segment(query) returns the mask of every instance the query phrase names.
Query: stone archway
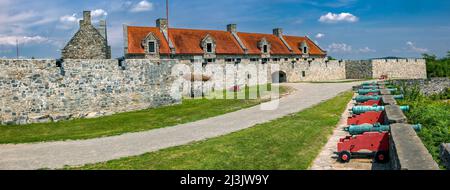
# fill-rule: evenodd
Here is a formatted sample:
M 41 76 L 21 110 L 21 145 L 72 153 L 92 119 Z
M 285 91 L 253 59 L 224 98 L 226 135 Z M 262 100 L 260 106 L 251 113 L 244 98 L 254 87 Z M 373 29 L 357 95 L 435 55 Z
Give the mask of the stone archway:
M 276 71 L 278 72 L 274 72 L 272 75 L 272 83 L 286 83 L 287 81 L 287 76 L 285 72 L 283 71 Z

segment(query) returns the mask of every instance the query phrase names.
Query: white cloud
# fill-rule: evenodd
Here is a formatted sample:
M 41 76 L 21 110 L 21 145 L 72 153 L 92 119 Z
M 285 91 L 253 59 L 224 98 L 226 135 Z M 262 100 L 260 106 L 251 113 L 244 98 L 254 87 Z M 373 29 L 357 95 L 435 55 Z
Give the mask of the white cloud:
M 327 50 L 328 52 L 337 53 L 348 53 L 352 52 L 352 48 L 351 46 L 344 43 L 333 43 L 329 45 L 328 44 Z
M 40 36 L 0 36 L 0 45 L 16 46 L 16 41 L 17 39 L 20 44 L 39 44 L 52 42 L 50 40 L 44 37 Z
M 65 15 L 60 17 L 59 20 L 62 24 L 57 27 L 64 29 L 71 29 L 79 23 L 79 21 L 83 19 L 82 17 L 78 17 L 78 14 L 75 13 L 71 15 Z M 98 21 L 100 19 L 104 19 L 108 14 L 105 10 L 101 9 L 91 10 L 91 16 L 93 20 L 94 23 Z
M 336 14 L 330 12 L 324 15 L 323 15 L 319 18 L 319 22 L 326 23 L 339 23 L 344 22 L 353 23 L 358 21 L 359 19 L 359 18 L 350 13 L 344 13 Z
M 429 51 L 428 49 L 424 48 L 422 48 L 416 47 L 414 43 L 410 41 L 408 41 L 407 43 L 406 41 L 407 49 L 408 51 L 420 53 L 424 53 Z
M 60 22 L 67 24 L 71 24 L 79 22 L 80 19 L 81 21 L 81 18 L 77 18 L 77 14 L 73 14 L 71 15 L 65 15 L 61 17 L 60 18 Z
M 91 11 L 91 15 L 93 18 L 97 18 L 99 17 L 103 18 L 107 16 L 108 14 L 105 10 L 101 9 L 95 9 L 97 10 L 93 10 Z
M 131 10 L 131 12 L 140 12 L 149 11 L 153 9 L 153 3 L 146 1 L 148 0 L 144 0 L 140 2 L 134 6 L 133 7 Z
M 364 53 L 372 53 L 377 51 L 375 50 L 374 50 L 368 47 L 363 47 L 365 48 L 361 48 L 360 47 L 359 52 Z
M 324 37 L 326 35 L 322 33 L 317 33 L 315 37 L 315 38 L 319 39 Z

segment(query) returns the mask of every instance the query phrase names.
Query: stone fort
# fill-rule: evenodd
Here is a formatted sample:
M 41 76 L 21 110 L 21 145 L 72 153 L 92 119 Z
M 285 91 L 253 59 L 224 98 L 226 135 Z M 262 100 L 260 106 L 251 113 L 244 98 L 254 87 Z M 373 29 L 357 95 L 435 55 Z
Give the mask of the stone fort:
M 407 79 L 426 78 L 426 64 L 424 59 L 380 59 L 355 61 L 351 60 L 327 60 L 327 53 L 307 37 L 284 35 L 281 28 L 274 29 L 272 34 L 262 34 L 238 32 L 235 24 L 228 25 L 224 31 L 168 28 L 166 19 L 157 19 L 155 27 L 124 26 L 124 58 L 112 59 L 107 39 L 106 22 L 101 20 L 98 29 L 92 25 L 90 12 L 85 11 L 78 31 L 62 51 L 62 60 L 31 60 L 0 59 L 0 95 L 1 99 L 0 112 L 0 124 L 23 124 L 56 121 L 79 118 L 87 118 L 180 103 L 182 95 L 199 96 L 209 92 L 212 87 L 226 89 L 234 86 L 255 85 L 263 83 L 315 81 L 328 81 L 350 79 L 365 79 L 378 78 L 384 75 L 390 78 Z M 192 80 L 191 73 L 201 76 L 199 80 Z

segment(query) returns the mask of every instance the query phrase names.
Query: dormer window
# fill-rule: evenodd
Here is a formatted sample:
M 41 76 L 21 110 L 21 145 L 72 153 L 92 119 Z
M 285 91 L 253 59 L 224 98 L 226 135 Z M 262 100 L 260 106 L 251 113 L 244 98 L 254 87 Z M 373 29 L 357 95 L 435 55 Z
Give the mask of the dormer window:
M 207 43 L 207 49 L 206 47 L 207 51 L 206 49 L 207 53 L 213 53 L 212 46 L 214 45 L 211 43 Z
M 266 38 L 262 38 L 258 43 L 258 48 L 259 46 L 262 56 L 262 58 L 266 58 L 270 57 L 270 52 L 271 44 L 268 42 Z
M 159 39 L 151 32 L 142 40 L 141 44 L 143 48 L 145 53 L 145 57 L 149 59 L 158 59 L 159 57 Z
M 306 42 L 301 42 L 299 46 L 299 47 L 302 52 L 302 54 L 307 55 L 305 54 L 309 54 L 309 48 Z
M 155 41 L 150 41 L 148 44 L 148 52 L 151 53 L 156 53 L 156 45 Z
M 212 59 L 216 58 L 216 43 L 214 39 L 211 35 L 207 34 L 203 39 L 201 42 L 200 46 L 201 46 L 203 50 L 205 60 L 206 59 Z

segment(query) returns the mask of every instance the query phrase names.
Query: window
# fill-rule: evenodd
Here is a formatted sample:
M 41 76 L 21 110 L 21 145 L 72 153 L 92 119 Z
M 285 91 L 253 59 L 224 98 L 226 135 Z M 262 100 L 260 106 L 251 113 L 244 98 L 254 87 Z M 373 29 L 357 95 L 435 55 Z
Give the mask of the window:
M 304 54 L 308 54 L 308 50 L 307 52 L 308 48 L 306 47 L 307 46 L 303 47 L 303 52 Z
M 306 72 L 304 71 L 302 71 L 302 77 L 306 77 Z
M 241 63 L 241 58 L 237 58 L 235 59 L 236 63 Z
M 156 53 L 156 45 L 154 41 L 150 41 L 148 44 L 148 52 L 151 53 Z
M 288 61 L 290 59 L 286 58 L 285 57 L 285 61 Z
M 225 62 L 233 62 L 233 59 L 229 58 L 225 59 Z
M 271 59 L 275 62 L 277 62 L 281 60 L 278 58 L 275 58 Z
M 207 59 L 206 62 L 209 63 L 215 62 L 215 59 Z
M 268 61 L 268 59 L 267 58 L 263 58 L 262 60 L 262 64 L 266 64 Z
M 212 53 L 213 52 L 212 47 L 212 43 L 207 43 L 207 53 Z
M 263 45 L 263 53 L 268 53 L 268 46 L 267 45 Z
M 257 58 L 250 58 L 251 63 L 252 62 L 256 62 L 260 60 Z

